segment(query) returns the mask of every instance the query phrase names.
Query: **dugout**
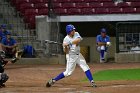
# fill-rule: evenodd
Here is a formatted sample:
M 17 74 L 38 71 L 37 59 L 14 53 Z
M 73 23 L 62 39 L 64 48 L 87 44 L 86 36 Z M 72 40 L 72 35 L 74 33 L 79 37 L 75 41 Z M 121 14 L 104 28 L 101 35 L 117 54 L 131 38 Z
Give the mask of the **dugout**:
M 117 60 L 116 59 L 126 59 L 121 57 L 123 56 L 118 56 L 123 52 L 119 53 L 117 52 L 118 46 L 117 39 L 116 35 L 118 28 L 123 30 L 125 27 L 125 30 L 133 29 L 133 27 L 131 28 L 128 24 L 128 28 L 127 29 L 127 24 L 123 29 L 122 27 L 124 26 L 118 26 L 118 23 L 125 22 L 129 22 L 133 23 L 134 22 L 139 22 L 136 20 L 139 20 L 139 16 L 133 15 L 129 16 L 123 15 L 93 15 L 91 16 L 58 16 L 54 18 L 49 19 L 47 16 L 37 17 L 36 18 L 36 24 L 38 36 L 39 38 L 37 39 L 47 39 L 55 41 L 62 42 L 62 38 L 66 35 L 65 30 L 65 26 L 68 24 L 73 24 L 76 28 L 76 29 L 81 35 L 84 39 L 81 43 L 81 46 L 84 47 L 88 47 L 88 55 L 89 57 L 87 59 L 89 63 L 99 62 L 99 54 L 96 50 L 96 37 L 99 33 L 100 35 L 100 29 L 104 27 L 105 28 L 108 30 L 107 33 L 111 38 L 112 45 L 109 49 L 108 55 L 109 61 L 110 62 L 117 62 L 121 60 Z M 54 45 L 49 47 L 52 47 L 48 49 L 49 51 L 48 53 L 54 54 L 52 53 L 55 51 L 59 52 L 63 51 L 58 49 L 61 49 L 61 46 Z M 51 51 L 52 48 L 54 51 Z M 39 33 L 42 32 L 43 34 Z M 137 26 L 136 30 L 138 28 Z M 124 60 L 122 60 L 122 61 L 126 61 Z M 43 26 L 42 24 L 43 22 Z M 139 31 L 138 29 L 137 31 Z M 55 49 L 56 47 L 56 51 Z M 62 53 L 58 53 L 60 54 Z M 139 60 L 138 58 L 137 60 Z M 42 38 L 43 37 L 45 38 Z M 63 56 L 63 53 L 62 54 Z M 126 56 L 127 58 L 127 55 Z

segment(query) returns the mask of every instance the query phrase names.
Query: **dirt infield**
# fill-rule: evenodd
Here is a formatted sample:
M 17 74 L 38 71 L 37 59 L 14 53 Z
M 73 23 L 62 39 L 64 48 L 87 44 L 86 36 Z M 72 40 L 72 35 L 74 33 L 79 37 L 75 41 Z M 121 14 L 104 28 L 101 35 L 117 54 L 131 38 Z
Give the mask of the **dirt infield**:
M 12 65 L 7 65 L 5 71 L 9 76 L 10 77 L 6 84 L 6 87 L 0 89 L 0 93 L 140 93 L 140 81 L 98 81 L 96 82 L 98 86 L 99 87 L 95 88 L 90 87 L 90 83 L 88 82 L 81 82 L 80 80 L 86 77 L 82 70 L 77 66 L 72 76 L 66 78 L 55 83 L 53 87 L 47 88 L 45 86 L 46 82 L 51 78 L 57 75 L 61 72 L 65 70 L 65 65 L 22 65 L 10 64 Z M 106 63 L 102 64 L 96 63 L 94 64 L 89 64 L 90 67 L 92 72 L 93 72 L 105 69 L 109 69 L 128 68 L 140 68 L 140 63 L 127 63 L 123 64 L 117 63 Z

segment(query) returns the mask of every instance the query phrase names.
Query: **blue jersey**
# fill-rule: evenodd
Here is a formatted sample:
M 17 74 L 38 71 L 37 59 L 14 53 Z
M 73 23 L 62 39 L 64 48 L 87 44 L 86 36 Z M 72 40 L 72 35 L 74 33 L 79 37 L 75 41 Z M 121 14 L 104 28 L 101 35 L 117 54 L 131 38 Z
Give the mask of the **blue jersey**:
M 96 40 L 97 44 L 99 42 L 107 43 L 105 42 L 110 42 L 110 38 L 107 34 L 106 37 L 102 37 L 101 35 L 97 35 Z
M 0 30 L 0 36 L 1 38 L 5 38 L 8 32 L 7 30 L 3 32 L 3 31 Z
M 80 38 L 82 41 L 82 38 L 78 32 L 75 32 L 74 36 L 72 37 L 71 37 L 68 35 L 64 38 L 63 43 L 67 43 L 71 42 L 77 38 Z M 69 54 L 79 54 L 80 52 L 80 46 L 78 44 L 76 47 L 76 44 L 73 44 L 68 47 L 70 47 Z
M 8 40 L 6 39 L 8 38 L 3 38 L 2 40 L 2 44 L 6 45 L 11 46 L 15 45 L 17 43 L 15 39 L 11 38 Z

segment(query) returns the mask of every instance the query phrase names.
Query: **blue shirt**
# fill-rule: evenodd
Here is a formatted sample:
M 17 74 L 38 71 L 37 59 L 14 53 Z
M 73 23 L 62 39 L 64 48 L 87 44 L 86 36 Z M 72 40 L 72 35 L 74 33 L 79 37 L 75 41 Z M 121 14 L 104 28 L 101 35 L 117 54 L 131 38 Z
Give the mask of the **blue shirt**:
M 3 32 L 3 31 L 0 30 L 0 36 L 1 38 L 5 38 L 8 32 L 7 30 Z
M 2 40 L 2 44 L 6 45 L 11 46 L 15 45 L 17 43 L 15 39 L 11 38 L 10 38 L 8 42 L 7 38 L 3 38 Z
M 96 40 L 97 44 L 99 42 L 107 43 L 105 42 L 110 42 L 110 38 L 107 34 L 106 37 L 103 38 L 101 35 L 97 35 Z

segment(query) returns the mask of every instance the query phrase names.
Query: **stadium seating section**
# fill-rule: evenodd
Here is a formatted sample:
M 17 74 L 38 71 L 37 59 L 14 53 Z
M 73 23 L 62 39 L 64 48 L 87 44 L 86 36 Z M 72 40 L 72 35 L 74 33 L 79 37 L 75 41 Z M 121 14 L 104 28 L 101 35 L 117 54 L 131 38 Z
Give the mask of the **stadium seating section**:
M 25 22 L 29 23 L 30 24 L 30 28 L 35 28 L 35 16 L 40 15 L 48 15 L 48 7 L 54 8 L 53 9 L 54 13 L 58 15 L 86 15 L 103 14 L 136 14 L 140 13 L 140 0 L 125 0 L 125 2 L 121 3 L 115 3 L 111 0 L 52 0 L 52 6 L 48 6 L 48 4 L 49 0 L 11 0 L 11 4 L 19 11 L 24 18 Z

